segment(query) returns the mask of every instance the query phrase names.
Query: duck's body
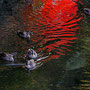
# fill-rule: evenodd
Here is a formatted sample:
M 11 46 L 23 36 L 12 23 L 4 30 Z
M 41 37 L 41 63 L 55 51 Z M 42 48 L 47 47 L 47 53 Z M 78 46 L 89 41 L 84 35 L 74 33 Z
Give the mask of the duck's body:
M 21 32 L 23 31 L 18 31 L 17 34 L 18 36 L 24 39 L 27 39 L 28 42 L 30 40 L 30 36 L 34 34 L 30 31 L 26 32 L 26 31 Z
M 34 60 L 35 59 L 29 59 L 31 60 L 27 60 L 26 63 L 25 67 L 29 70 L 32 70 L 36 68 L 36 64 Z
M 88 15 L 90 15 L 90 9 L 89 8 L 85 8 L 83 9 L 85 14 Z
M 37 53 L 32 49 L 28 49 L 27 56 L 29 59 L 36 59 L 37 57 Z
M 12 62 L 14 62 L 14 57 L 13 56 L 17 54 L 16 52 L 14 53 L 9 54 L 4 52 L 0 52 L 0 60 Z
M 42 62 L 38 62 L 33 59 L 29 59 L 31 60 L 26 60 L 25 68 L 28 70 L 28 74 L 30 70 L 33 70 L 38 68 L 42 65 L 44 64 Z

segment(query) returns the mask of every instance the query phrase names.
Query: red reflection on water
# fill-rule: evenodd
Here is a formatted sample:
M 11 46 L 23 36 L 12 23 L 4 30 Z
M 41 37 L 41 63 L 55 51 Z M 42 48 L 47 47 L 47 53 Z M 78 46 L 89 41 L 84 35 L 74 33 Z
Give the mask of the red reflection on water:
M 41 46 L 43 47 L 39 47 L 37 51 L 38 51 L 38 52 L 42 50 L 44 51 L 51 52 L 51 57 L 49 58 L 54 59 L 60 57 L 61 55 L 65 55 L 66 50 L 67 51 L 71 51 L 71 50 L 67 48 L 72 47 L 72 43 L 75 43 L 75 40 L 78 39 L 76 31 L 80 28 L 78 23 L 83 17 L 79 15 L 77 15 L 78 10 L 77 3 L 75 3 L 75 2 L 79 1 L 77 0 L 73 0 L 76 1 L 74 2 L 72 0 L 46 0 L 45 4 L 41 7 L 38 11 L 32 12 L 32 9 L 27 7 L 23 12 L 23 16 L 24 18 L 25 24 L 28 23 L 27 29 L 31 29 L 32 31 L 37 34 L 33 39 L 33 42 L 39 42 L 37 41 L 42 40 L 41 42 L 37 43 L 37 46 Z M 43 39 L 38 37 L 38 35 L 44 36 L 45 38 Z M 38 26 L 34 29 L 29 28 L 31 27 L 35 27 L 33 26 L 36 25 Z M 53 53 L 54 51 L 54 55 Z M 37 29 L 39 30 L 36 30 Z M 53 42 L 50 42 L 51 41 Z

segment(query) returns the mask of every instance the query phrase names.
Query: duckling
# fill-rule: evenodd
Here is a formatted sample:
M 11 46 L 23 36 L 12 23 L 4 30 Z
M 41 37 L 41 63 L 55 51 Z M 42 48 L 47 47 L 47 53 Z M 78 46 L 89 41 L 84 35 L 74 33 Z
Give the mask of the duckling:
M 90 15 L 90 9 L 89 8 L 85 8 L 83 9 L 85 14 L 88 15 Z
M 19 31 L 18 30 L 17 35 L 23 39 L 26 39 L 28 43 L 30 40 L 30 35 L 32 35 L 34 34 L 30 31 L 26 32 L 26 31 L 21 32 L 23 31 Z
M 30 59 L 36 59 L 37 57 L 37 53 L 32 49 L 28 49 L 27 53 L 27 57 Z
M 10 53 L 0 52 L 0 60 L 12 62 L 14 62 L 14 58 L 13 58 L 17 53 L 16 52 L 9 54 Z

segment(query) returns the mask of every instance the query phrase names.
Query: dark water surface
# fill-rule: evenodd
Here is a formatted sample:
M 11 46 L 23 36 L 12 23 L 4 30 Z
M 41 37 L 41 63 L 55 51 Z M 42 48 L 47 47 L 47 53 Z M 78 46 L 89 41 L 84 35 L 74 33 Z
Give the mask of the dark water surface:
M 13 1 L 7 0 L 1 0 L 0 3 L 0 34 L 1 32 L 0 39 L 0 51 L 3 51 L 11 53 L 12 52 L 17 52 L 18 54 L 15 58 L 15 63 L 24 63 L 25 61 L 23 57 L 26 53 L 28 48 L 33 48 L 37 53 L 41 53 L 44 56 L 48 55 L 49 56 L 47 59 L 43 60 L 43 65 L 37 69 L 30 72 L 30 75 L 27 75 L 26 70 L 22 68 L 19 66 L 2 66 L 2 63 L 0 63 L 0 90 L 89 90 L 90 88 L 90 67 L 89 69 L 90 61 L 89 62 L 90 54 L 90 34 L 89 36 L 90 30 L 89 32 L 90 26 L 90 16 L 85 15 L 82 9 L 86 7 L 90 8 L 90 2 L 85 0 L 38 0 L 33 0 L 33 2 L 28 2 L 31 0 L 11 0 Z M 31 37 L 31 41 L 32 42 L 28 43 L 24 40 L 18 37 L 16 34 L 18 30 L 26 31 L 30 30 L 35 34 Z

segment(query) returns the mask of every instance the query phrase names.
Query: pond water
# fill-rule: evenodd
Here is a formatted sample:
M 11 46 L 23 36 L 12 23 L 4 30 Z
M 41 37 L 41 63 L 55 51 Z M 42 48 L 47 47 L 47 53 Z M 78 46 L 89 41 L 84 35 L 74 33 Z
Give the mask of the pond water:
M 90 88 L 90 70 L 89 66 L 90 62 L 89 60 L 90 56 L 90 35 L 89 37 L 90 30 L 89 32 L 90 26 L 90 16 L 84 14 L 83 8 L 87 7 L 90 8 L 90 4 L 89 0 L 37 0 L 32 0 L 20 0 L 11 0 L 13 1 L 7 0 L 1 0 L 0 3 L 0 34 L 1 32 L 0 39 L 0 52 L 6 52 L 10 53 L 15 52 L 19 53 L 15 56 L 15 63 L 25 63 L 25 61 L 23 57 L 26 53 L 29 48 L 33 48 L 36 52 L 41 54 L 44 56 L 50 56 L 46 59 L 42 60 L 43 64 L 42 66 L 34 70 L 30 71 L 30 73 L 28 76 L 26 70 L 20 66 L 8 66 L 2 65 L 1 61 L 0 64 L 0 90 L 73 90 L 89 90 Z M 17 36 L 17 31 L 19 30 L 26 31 L 30 30 L 34 33 L 31 37 L 31 42 L 27 44 L 27 41 L 22 39 Z

